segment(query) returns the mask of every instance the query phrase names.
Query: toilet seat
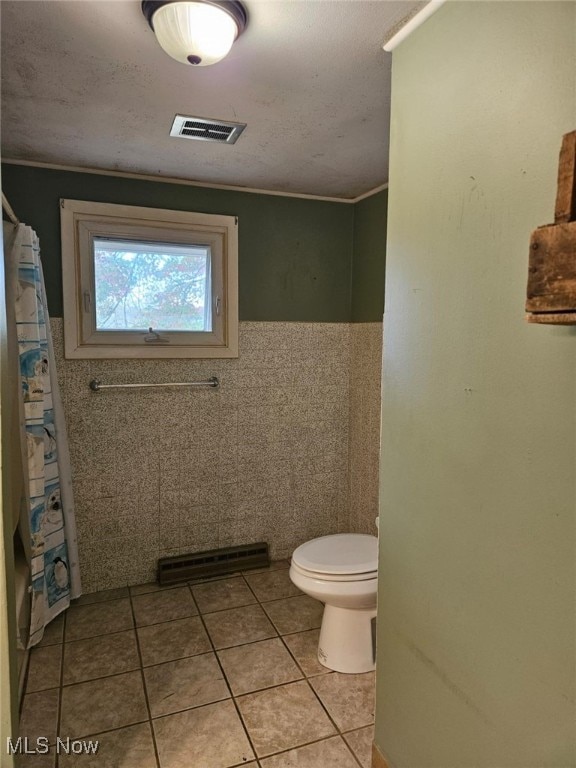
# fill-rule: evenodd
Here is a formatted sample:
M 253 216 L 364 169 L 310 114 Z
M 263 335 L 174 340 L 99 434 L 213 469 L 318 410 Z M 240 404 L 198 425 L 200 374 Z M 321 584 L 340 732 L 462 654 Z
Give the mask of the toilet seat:
M 314 539 L 303 544 L 296 549 L 292 556 L 292 566 L 303 575 L 328 581 L 358 581 L 376 578 L 378 569 L 377 554 L 377 538 L 373 536 L 364 534 L 335 534 Z
M 303 576 L 317 581 L 345 583 L 350 582 L 358 582 L 378 579 L 377 578 L 377 571 L 358 574 L 326 574 L 308 570 L 302 568 L 292 560 L 292 568 L 299 574 Z

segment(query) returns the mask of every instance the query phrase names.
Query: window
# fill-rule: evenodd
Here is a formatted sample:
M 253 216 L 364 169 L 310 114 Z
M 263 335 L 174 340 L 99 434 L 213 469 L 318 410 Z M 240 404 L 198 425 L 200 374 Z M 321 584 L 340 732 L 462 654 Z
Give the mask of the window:
M 237 221 L 235 217 L 68 200 L 61 200 L 62 255 L 63 267 L 65 352 L 66 358 L 177 358 L 238 357 Z

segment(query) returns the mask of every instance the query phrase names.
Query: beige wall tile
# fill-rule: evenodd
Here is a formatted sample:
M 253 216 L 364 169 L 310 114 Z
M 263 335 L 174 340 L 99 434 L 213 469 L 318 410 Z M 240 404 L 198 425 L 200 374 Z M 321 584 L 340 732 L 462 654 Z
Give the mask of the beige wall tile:
M 154 579 L 158 557 L 170 553 L 183 553 L 266 539 L 274 557 L 286 557 L 304 539 L 345 530 L 372 532 L 377 511 L 381 348 L 382 324 L 278 323 L 242 322 L 239 360 L 131 360 L 71 361 L 62 358 L 62 320 L 55 317 L 52 322 L 68 426 L 76 497 L 82 576 L 86 591 L 109 589 Z M 89 392 L 88 381 L 95 376 L 108 383 L 180 381 L 216 375 L 221 379 L 220 391 L 148 390 Z M 325 477 L 339 478 L 337 494 L 321 484 Z
M 352 531 L 376 534 L 374 520 L 378 514 L 379 459 L 380 431 L 380 392 L 382 353 L 382 322 L 351 325 L 350 396 L 350 527 Z

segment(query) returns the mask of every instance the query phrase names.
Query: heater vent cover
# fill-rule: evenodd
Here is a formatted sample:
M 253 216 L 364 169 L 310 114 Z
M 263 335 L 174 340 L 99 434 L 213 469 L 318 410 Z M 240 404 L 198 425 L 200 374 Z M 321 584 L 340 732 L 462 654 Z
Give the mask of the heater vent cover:
M 268 567 L 270 562 L 267 542 L 259 542 L 254 544 L 244 545 L 175 556 L 166 557 L 158 559 L 158 581 L 160 585 L 165 585 L 193 579 L 218 575 L 254 568 Z
M 246 124 L 222 121 L 190 116 L 176 115 L 170 132 L 170 136 L 175 137 L 230 144 L 234 144 L 237 140 L 245 128 Z

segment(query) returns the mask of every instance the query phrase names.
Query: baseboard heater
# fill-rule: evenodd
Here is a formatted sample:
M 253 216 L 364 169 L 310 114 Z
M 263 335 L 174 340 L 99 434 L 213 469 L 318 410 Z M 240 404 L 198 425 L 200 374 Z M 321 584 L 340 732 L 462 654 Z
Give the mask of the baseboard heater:
M 247 569 L 266 567 L 270 564 L 268 544 L 263 542 L 253 544 L 236 546 L 183 555 L 160 558 L 158 562 L 158 584 L 167 585 L 189 580 L 225 574 Z

